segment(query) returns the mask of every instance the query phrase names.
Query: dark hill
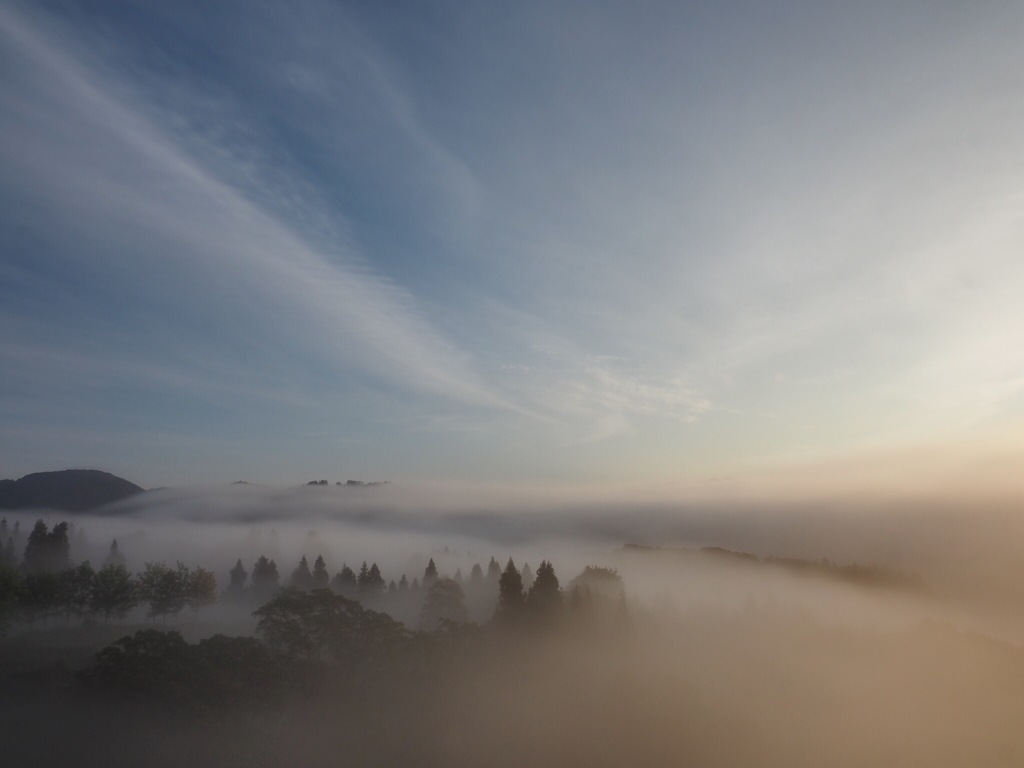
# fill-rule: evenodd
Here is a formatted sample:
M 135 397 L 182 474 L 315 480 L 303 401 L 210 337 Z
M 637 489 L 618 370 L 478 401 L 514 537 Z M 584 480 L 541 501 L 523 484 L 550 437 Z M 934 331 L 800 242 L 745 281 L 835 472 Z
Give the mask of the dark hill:
M 141 493 L 143 489 L 127 480 L 105 472 L 94 470 L 73 469 L 60 471 L 33 473 L 16 480 L 0 480 L 0 509 L 23 509 L 44 508 L 66 511 L 87 511 Z

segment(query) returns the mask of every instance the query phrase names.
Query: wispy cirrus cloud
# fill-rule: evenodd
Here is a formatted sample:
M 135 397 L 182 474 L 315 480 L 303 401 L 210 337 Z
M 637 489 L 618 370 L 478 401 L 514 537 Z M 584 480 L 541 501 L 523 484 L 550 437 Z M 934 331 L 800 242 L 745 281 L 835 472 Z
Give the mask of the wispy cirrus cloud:
M 667 476 L 706 460 L 716 476 L 779 455 L 832 452 L 971 429 L 1019 413 L 1022 391 L 1021 138 L 1020 11 L 994 3 L 984 12 L 923 13 L 927 3 L 825 8 L 811 19 L 800 4 L 704 13 L 684 4 L 633 14 L 601 3 L 570 11 L 528 1 L 507 9 L 402 8 L 302 0 L 288 5 L 228 0 L 214 14 L 201 4 L 120 6 L 16 1 L 0 5 L 0 323 L 7 335 L 0 350 L 0 411 L 35 415 L 41 431 L 64 422 L 85 436 L 92 425 L 123 417 L 118 442 L 136 427 L 141 444 L 153 429 L 260 443 L 263 457 L 286 452 L 303 467 L 311 456 L 439 475 L 590 479 Z
M 507 408 L 512 404 L 483 384 L 473 370 L 471 360 L 436 330 L 418 309 L 412 295 L 394 281 L 370 269 L 351 244 L 335 241 L 330 251 L 223 179 L 239 177 L 238 169 L 196 162 L 186 140 L 157 126 L 150 116 L 154 105 L 125 102 L 124 88 L 52 42 L 47 34 L 20 12 L 8 7 L 0 12 L 0 29 L 19 70 L 5 90 L 23 104 L 8 108 L 3 124 L 5 165 L 16 170 L 11 179 L 25 182 L 42 210 L 71 236 L 82 233 L 106 247 L 100 261 L 81 265 L 85 271 L 116 282 L 126 291 L 152 292 L 151 279 L 166 278 L 166 289 L 183 291 L 183 296 L 160 292 L 162 299 L 184 313 L 197 306 L 212 321 L 243 322 L 286 342 L 309 336 L 330 362 L 365 370 L 398 386 L 486 407 Z M 196 336 L 191 341 L 201 347 L 205 339 Z M 73 251 L 63 257 L 74 262 Z

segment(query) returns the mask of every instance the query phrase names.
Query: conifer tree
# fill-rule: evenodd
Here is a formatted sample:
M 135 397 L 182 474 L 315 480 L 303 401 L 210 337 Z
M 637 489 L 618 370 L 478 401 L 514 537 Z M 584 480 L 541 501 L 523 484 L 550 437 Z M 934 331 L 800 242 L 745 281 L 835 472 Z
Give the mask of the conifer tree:
M 288 585 L 292 588 L 304 591 L 310 589 L 313 585 L 313 577 L 310 571 L 307 558 L 303 555 L 300 560 L 299 564 L 292 574 Z
M 114 538 L 111 543 L 108 554 L 104 560 L 103 565 L 117 565 L 126 566 L 126 559 L 121 552 L 116 538 Z
M 381 596 L 384 592 L 386 588 L 386 584 L 376 563 L 373 563 L 367 572 L 366 578 L 362 580 L 359 586 L 359 593 L 361 599 L 373 600 Z
M 71 567 L 69 533 L 69 524 L 64 521 L 54 526 L 50 534 L 48 543 L 49 569 L 55 571 L 61 571 Z
M 343 563 L 342 569 L 332 579 L 330 585 L 331 589 L 336 592 L 350 598 L 354 598 L 357 592 L 358 587 L 356 574 L 350 567 Z
M 431 557 L 425 569 L 422 582 L 424 587 L 429 589 L 430 585 L 438 578 L 438 572 L 433 559 Z
M 312 583 L 314 588 L 327 588 L 329 584 L 330 579 L 324 559 L 322 555 L 318 555 L 315 561 L 312 576 Z
M 537 571 L 535 580 L 527 595 L 526 603 L 531 616 L 540 623 L 550 623 L 560 614 L 562 606 L 562 595 L 558 579 L 550 562 L 542 561 Z
M 22 569 L 27 575 L 51 570 L 49 566 L 48 544 L 49 540 L 49 528 L 43 520 L 38 520 L 29 534 L 23 558 Z
M 487 579 L 496 583 L 498 582 L 502 574 L 500 566 L 492 555 L 488 566 L 487 575 Z
M 496 617 L 500 620 L 507 621 L 514 620 L 520 616 L 524 603 L 524 597 L 521 576 L 510 556 L 506 567 L 499 578 L 499 596 Z
M 262 600 L 274 594 L 279 588 L 279 574 L 275 561 L 261 555 L 255 563 L 252 574 L 252 586 L 257 598 Z
M 241 594 L 245 590 L 245 585 L 248 575 L 244 567 L 240 558 L 238 558 L 235 565 L 229 573 L 230 580 L 227 592 L 236 596 Z
M 60 572 L 71 567 L 70 554 L 70 543 L 68 539 L 68 523 L 64 522 L 58 523 L 50 532 L 44 520 L 38 520 L 28 538 L 21 568 L 27 573 L 52 572 Z
M 529 591 L 533 584 L 535 577 L 535 575 L 528 563 L 525 563 L 520 571 L 523 583 L 524 590 Z
M 445 621 L 457 623 L 465 623 L 467 616 L 464 593 L 461 586 L 452 579 L 443 578 L 435 580 L 430 586 L 422 610 L 419 623 L 420 629 L 431 631 L 435 630 Z

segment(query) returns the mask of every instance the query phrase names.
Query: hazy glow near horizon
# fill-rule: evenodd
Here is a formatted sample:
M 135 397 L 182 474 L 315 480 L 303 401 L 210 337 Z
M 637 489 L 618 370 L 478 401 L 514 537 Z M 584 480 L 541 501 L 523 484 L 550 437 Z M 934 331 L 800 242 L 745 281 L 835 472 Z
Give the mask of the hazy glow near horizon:
M 720 490 L 963 487 L 1020 493 L 1024 436 L 1024 7 L 1014 2 L 720 5 L 651 3 L 634 11 L 609 2 L 557 9 L 538 2 L 510 7 L 309 2 L 140 5 L 0 2 L 0 477 L 80 465 L 107 469 L 144 485 L 247 480 L 363 479 L 713 495 Z

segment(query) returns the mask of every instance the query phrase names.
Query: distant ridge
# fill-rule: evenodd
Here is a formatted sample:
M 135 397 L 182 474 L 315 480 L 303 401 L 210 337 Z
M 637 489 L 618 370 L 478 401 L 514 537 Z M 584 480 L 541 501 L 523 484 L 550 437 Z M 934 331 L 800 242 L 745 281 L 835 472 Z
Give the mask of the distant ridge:
M 785 557 L 759 557 L 750 553 L 713 546 L 704 547 L 699 550 L 655 547 L 627 542 L 621 549 L 625 552 L 636 554 L 660 554 L 678 557 L 700 557 L 721 559 L 756 567 L 783 569 L 795 575 L 828 579 L 866 588 L 894 589 L 921 594 L 930 594 L 930 590 L 920 575 L 878 566 L 864 566 L 856 564 L 839 565 L 827 560 L 814 561 Z
M 0 480 L 0 509 L 38 509 L 42 508 L 73 512 L 85 512 L 144 492 L 142 488 L 124 479 L 109 473 L 96 470 L 71 469 L 58 471 L 33 473 L 16 480 Z

